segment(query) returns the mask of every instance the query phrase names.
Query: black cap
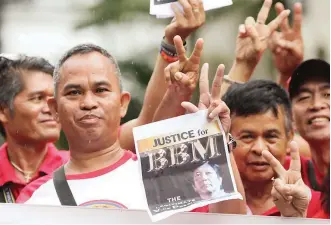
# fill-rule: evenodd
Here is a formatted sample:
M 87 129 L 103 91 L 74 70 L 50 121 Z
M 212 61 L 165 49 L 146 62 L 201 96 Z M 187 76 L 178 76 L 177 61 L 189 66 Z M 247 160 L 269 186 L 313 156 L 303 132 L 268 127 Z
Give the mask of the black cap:
M 288 87 L 289 95 L 291 99 L 297 95 L 301 86 L 308 81 L 314 79 L 312 78 L 321 77 L 327 82 L 330 82 L 330 64 L 327 62 L 323 60 L 319 59 L 311 59 L 303 62 L 297 67 L 293 73 Z

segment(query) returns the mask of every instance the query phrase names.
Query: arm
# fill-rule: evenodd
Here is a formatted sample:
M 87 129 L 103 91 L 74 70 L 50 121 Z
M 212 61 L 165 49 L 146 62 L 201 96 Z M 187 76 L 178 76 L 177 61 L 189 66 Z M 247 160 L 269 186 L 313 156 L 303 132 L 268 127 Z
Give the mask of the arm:
M 121 146 L 122 147 L 129 150 L 134 151 L 134 142 L 132 130 L 135 127 L 152 122 L 155 112 L 164 96 L 168 86 L 165 81 L 164 69 L 171 63 L 166 60 L 160 55 L 158 55 L 154 70 L 151 78 L 148 84 L 145 94 L 143 107 L 137 119 L 132 120 L 122 125 L 119 138 Z M 174 44 L 173 40 L 176 35 L 179 35 L 183 41 L 193 32 L 203 25 L 205 21 L 205 15 L 202 0 L 199 0 L 195 2 L 186 0 L 179 0 L 179 3 L 183 6 L 184 12 L 182 13 L 180 9 L 174 4 L 172 5 L 175 15 L 174 20 L 165 28 L 165 42 L 171 45 Z M 193 11 L 194 8 L 198 8 L 198 11 Z
M 287 83 L 294 71 L 297 66 L 302 62 L 304 55 L 304 49 L 303 40 L 301 32 L 302 14 L 302 7 L 301 3 L 295 3 L 294 6 L 293 26 L 291 28 L 287 18 L 281 24 L 281 31 L 279 32 L 276 31 L 273 33 L 269 43 L 269 47 L 272 52 L 273 61 L 274 65 L 278 71 L 277 83 L 284 88 L 287 89 Z M 284 11 L 284 7 L 282 3 L 276 3 L 275 7 L 278 14 L 282 13 Z
M 268 46 L 268 42 L 269 38 L 272 34 L 276 30 L 283 20 L 287 18 L 289 14 L 289 10 L 284 10 L 273 20 L 269 24 L 265 24 L 271 7 L 272 1 L 270 0 L 265 0 L 263 5 L 258 15 L 256 20 L 252 17 L 246 18 L 245 23 L 239 26 L 239 31 L 236 42 L 235 60 L 230 71 L 228 75 L 228 80 L 235 82 L 243 83 L 248 81 L 252 75 L 256 66 L 259 62 L 263 54 Z M 222 96 L 226 93 L 227 89 L 231 86 L 230 82 L 223 82 L 222 92 Z

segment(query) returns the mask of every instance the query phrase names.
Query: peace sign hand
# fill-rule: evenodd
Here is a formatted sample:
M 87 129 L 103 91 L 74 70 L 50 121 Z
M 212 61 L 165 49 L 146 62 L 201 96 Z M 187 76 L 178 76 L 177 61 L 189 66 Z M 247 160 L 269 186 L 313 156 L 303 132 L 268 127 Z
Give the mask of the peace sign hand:
M 290 168 L 286 171 L 279 161 L 268 151 L 263 151 L 262 153 L 263 157 L 267 160 L 270 165 L 277 174 L 278 178 L 274 180 L 273 187 L 271 193 L 274 203 L 280 212 L 282 216 L 291 217 L 306 217 L 308 207 L 311 196 L 311 190 L 304 183 L 301 176 L 301 165 L 299 151 L 296 142 L 292 141 L 290 145 L 291 153 L 291 157 Z
M 170 64 L 166 67 L 164 71 L 166 80 L 169 84 L 170 88 L 173 87 L 183 94 L 191 94 L 195 89 L 197 83 L 200 60 L 202 54 L 203 46 L 203 39 L 198 39 L 192 54 L 189 59 L 186 56 L 186 51 L 183 45 L 182 39 L 178 35 L 174 37 L 174 42 L 178 56 L 178 61 Z
M 245 23 L 239 26 L 239 32 L 236 43 L 236 60 L 239 62 L 244 62 L 248 64 L 257 64 L 261 57 L 264 52 L 268 46 L 268 40 L 271 34 L 275 31 L 285 18 L 287 18 L 291 10 L 285 10 L 280 13 L 276 18 L 267 25 L 265 24 L 272 4 L 272 0 L 265 0 L 263 6 L 258 14 L 256 22 L 253 17 L 246 18 Z
M 221 87 L 224 74 L 224 65 L 222 64 L 218 66 L 214 80 L 213 80 L 211 93 L 210 94 L 209 89 L 208 72 L 209 66 L 206 62 L 202 67 L 201 71 L 199 84 L 200 90 L 200 97 L 198 107 L 193 104 L 189 102 L 182 102 L 182 107 L 186 109 L 188 113 L 192 113 L 196 112 L 200 110 L 208 109 L 208 119 L 211 120 L 218 116 L 219 116 L 221 124 L 226 134 L 229 132 L 231 123 L 230 115 L 230 111 L 226 104 L 221 100 Z
M 286 80 L 290 77 L 295 69 L 302 61 L 304 57 L 304 48 L 303 39 L 301 31 L 302 19 L 302 3 L 295 3 L 294 6 L 293 25 L 291 28 L 287 18 L 281 23 L 280 28 L 280 32 L 275 31 L 272 35 L 269 42 L 269 47 L 273 54 L 273 60 L 276 67 L 279 71 L 281 76 L 286 76 L 282 79 Z M 284 11 L 284 7 L 282 3 L 277 3 L 275 6 L 278 15 Z

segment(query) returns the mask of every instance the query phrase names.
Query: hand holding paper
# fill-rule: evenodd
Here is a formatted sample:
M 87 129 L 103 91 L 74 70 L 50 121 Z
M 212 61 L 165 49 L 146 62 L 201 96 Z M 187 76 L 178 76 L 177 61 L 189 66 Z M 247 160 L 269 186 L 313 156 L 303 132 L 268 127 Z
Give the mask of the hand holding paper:
M 178 35 L 184 40 L 192 33 L 200 27 L 205 23 L 205 12 L 203 7 L 202 0 L 178 0 L 179 3 L 183 10 L 182 12 L 177 4 L 171 4 L 171 7 L 174 13 L 174 18 L 170 24 L 166 27 L 165 32 L 165 38 L 169 44 L 173 44 L 174 35 Z
M 200 97 L 198 107 L 193 104 L 189 102 L 182 102 L 182 106 L 190 113 L 196 112 L 200 110 L 208 109 L 208 119 L 211 120 L 218 116 L 220 120 L 225 133 L 229 132 L 231 123 L 230 115 L 230 111 L 226 104 L 221 100 L 221 89 L 224 72 L 224 65 L 222 64 L 218 66 L 212 86 L 211 95 L 209 89 L 208 72 L 209 66 L 206 62 L 201 69 L 200 82 L 199 86 L 200 88 Z

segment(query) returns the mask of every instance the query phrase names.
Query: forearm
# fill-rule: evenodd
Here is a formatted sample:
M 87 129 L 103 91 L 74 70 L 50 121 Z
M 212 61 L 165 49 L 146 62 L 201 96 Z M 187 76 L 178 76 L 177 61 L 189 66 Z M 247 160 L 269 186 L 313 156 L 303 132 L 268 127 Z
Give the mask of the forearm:
M 234 61 L 234 62 L 230 70 L 228 75 L 228 79 L 234 82 L 243 83 L 247 82 L 249 80 L 253 73 L 256 66 L 256 64 L 246 64 L 248 63 Z M 231 85 L 229 82 L 224 81 L 222 85 L 221 92 L 222 92 L 221 95 L 223 96 Z
M 243 199 L 244 200 L 237 199 L 224 201 L 209 205 L 209 212 L 212 213 L 234 214 L 245 214 L 247 213 L 246 200 L 245 193 L 241 178 L 234 158 L 232 152 L 230 155 L 230 160 L 232 168 L 234 178 L 237 188 L 238 192 L 242 195 Z
M 279 74 L 277 80 L 277 84 L 284 88 L 286 91 L 288 88 L 288 80 L 290 76 L 291 78 L 291 74 Z
M 186 94 L 182 95 L 177 93 L 170 89 L 169 88 L 155 113 L 153 120 L 153 122 L 154 122 L 171 118 L 186 114 L 185 113 L 185 109 L 180 105 L 184 101 L 190 101 L 192 94 Z

